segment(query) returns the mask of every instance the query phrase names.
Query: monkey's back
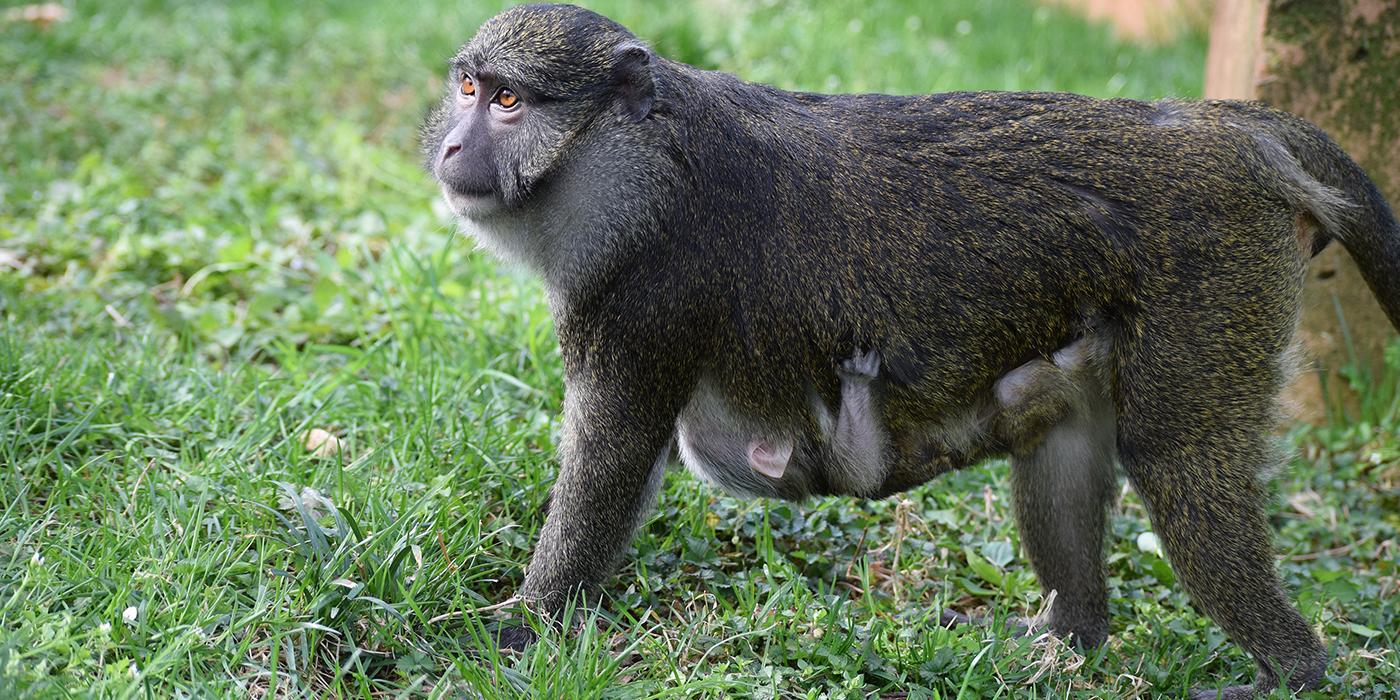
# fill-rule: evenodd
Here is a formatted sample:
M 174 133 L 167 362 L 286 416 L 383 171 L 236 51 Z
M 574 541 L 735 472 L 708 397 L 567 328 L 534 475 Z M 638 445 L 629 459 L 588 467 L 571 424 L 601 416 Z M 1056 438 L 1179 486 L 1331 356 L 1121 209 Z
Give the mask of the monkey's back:
M 856 346 L 882 348 L 893 385 L 891 412 L 924 421 L 970 400 L 1010 367 L 1063 345 L 1092 320 L 1123 319 L 1142 304 L 1186 285 L 1234 286 L 1240 303 L 1298 304 L 1296 299 L 1266 299 L 1300 271 L 1303 259 L 1293 229 L 1294 211 L 1277 191 L 1273 169 L 1258 150 L 1259 117 L 1278 115 L 1245 103 L 1138 102 L 1052 93 L 955 93 L 910 97 L 787 93 L 713 74 L 700 74 L 728 98 L 712 108 L 729 112 L 719 135 L 687 135 L 689 162 L 707 190 L 727 193 L 724 211 L 678 212 L 695 223 L 695 240 L 724 261 L 712 291 L 717 301 L 741 287 L 746 295 L 762 289 L 765 303 L 734 306 L 768 323 L 738 321 L 735 339 L 763 359 L 792 352 L 791 337 L 812 338 L 804 359 L 811 368 Z M 731 163 L 736 150 L 747 153 L 755 168 L 741 172 L 705 168 L 707 156 Z M 1261 320 L 1260 332 L 1289 333 L 1279 322 Z M 939 371 L 950 366 L 975 370 L 955 374 Z

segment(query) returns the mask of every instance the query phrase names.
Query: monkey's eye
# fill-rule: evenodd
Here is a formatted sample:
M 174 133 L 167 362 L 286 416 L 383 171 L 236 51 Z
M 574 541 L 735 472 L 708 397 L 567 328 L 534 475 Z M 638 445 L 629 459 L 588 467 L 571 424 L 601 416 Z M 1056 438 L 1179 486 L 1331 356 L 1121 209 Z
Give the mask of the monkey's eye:
M 474 83 L 471 77 L 464 74 L 461 81 L 460 90 L 462 95 L 469 97 L 475 96 L 476 88 Z
M 508 110 L 513 109 L 519 104 L 519 98 L 513 91 L 508 88 L 501 88 L 497 93 L 494 101 L 501 107 Z

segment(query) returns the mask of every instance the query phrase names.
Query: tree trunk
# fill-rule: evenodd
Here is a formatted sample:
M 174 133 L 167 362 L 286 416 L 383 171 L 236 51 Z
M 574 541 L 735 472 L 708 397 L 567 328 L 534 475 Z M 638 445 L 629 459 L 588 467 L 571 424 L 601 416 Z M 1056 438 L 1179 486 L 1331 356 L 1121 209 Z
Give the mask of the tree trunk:
M 1400 0 L 1219 0 L 1208 62 L 1208 97 L 1256 98 L 1309 119 L 1323 128 L 1365 169 L 1393 205 L 1400 205 Z M 1330 397 L 1350 403 L 1336 372 L 1342 366 L 1355 363 L 1376 375 L 1384 349 L 1395 333 L 1357 270 L 1340 246 L 1333 244 L 1312 262 L 1306 294 L 1301 336 L 1319 371 L 1307 373 L 1288 393 L 1303 418 L 1318 420 L 1325 414 L 1324 380 Z M 1255 94 L 1236 94 L 1252 87 L 1230 79 L 1244 70 L 1256 70 Z M 1260 43 L 1248 40 L 1255 27 L 1263 27 L 1262 56 L 1253 49 Z M 1223 40 L 1213 34 L 1230 31 L 1243 39 Z

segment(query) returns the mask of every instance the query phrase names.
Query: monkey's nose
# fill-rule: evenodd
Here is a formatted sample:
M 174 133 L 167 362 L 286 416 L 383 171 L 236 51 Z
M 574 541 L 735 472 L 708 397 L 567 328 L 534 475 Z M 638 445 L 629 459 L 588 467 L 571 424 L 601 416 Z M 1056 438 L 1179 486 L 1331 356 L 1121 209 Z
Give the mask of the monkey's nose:
M 446 145 L 443 152 L 442 160 L 445 161 L 452 156 L 462 150 L 462 147 L 460 143 L 451 143 Z

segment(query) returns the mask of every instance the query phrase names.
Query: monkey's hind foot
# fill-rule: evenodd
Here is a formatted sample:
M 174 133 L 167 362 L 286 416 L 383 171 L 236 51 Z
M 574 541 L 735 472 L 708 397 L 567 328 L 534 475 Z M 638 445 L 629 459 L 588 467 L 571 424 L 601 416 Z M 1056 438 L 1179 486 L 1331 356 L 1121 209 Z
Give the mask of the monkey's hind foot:
M 858 381 L 867 382 L 873 380 L 878 376 L 880 365 L 879 353 L 873 349 L 867 352 L 857 350 L 853 356 L 839 363 L 838 372 L 844 381 Z
M 1256 698 L 1271 697 L 1281 684 L 1291 691 L 1314 690 L 1323 682 L 1327 660 L 1324 655 L 1291 674 L 1286 675 L 1282 680 L 1271 672 L 1260 674 L 1253 685 L 1238 685 L 1215 689 L 1193 689 L 1189 696 L 1191 700 L 1250 700 Z

